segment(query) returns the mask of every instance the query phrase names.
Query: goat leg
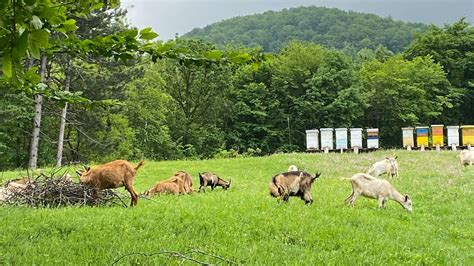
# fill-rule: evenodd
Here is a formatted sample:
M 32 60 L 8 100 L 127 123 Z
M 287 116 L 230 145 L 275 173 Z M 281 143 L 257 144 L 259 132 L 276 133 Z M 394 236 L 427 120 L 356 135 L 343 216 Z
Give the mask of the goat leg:
M 352 193 L 343 201 L 346 203 L 348 203 L 351 198 L 353 197 L 354 193 L 354 191 L 352 191 Z

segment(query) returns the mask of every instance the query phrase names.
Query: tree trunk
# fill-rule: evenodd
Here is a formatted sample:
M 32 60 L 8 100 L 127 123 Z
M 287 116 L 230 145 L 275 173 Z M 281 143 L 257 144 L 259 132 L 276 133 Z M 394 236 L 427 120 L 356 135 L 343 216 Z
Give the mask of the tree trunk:
M 66 124 L 66 120 L 68 104 L 66 101 L 65 105 L 62 110 L 60 120 L 60 124 L 58 142 L 57 150 L 56 167 L 61 167 L 62 163 L 63 152 L 64 136 L 65 128 Z M 69 76 L 70 65 L 68 62 L 67 64 L 65 82 L 65 91 L 69 91 L 70 83 L 70 74 Z
M 41 122 L 42 108 L 43 100 L 43 96 L 40 94 L 35 94 L 35 112 L 33 122 L 33 130 L 31 138 L 30 150 L 29 161 L 29 165 L 28 163 L 29 168 L 34 169 L 37 167 L 38 148 L 39 142 Z M 46 54 L 41 57 L 41 67 L 40 71 L 41 81 L 46 84 L 46 76 L 47 58 Z

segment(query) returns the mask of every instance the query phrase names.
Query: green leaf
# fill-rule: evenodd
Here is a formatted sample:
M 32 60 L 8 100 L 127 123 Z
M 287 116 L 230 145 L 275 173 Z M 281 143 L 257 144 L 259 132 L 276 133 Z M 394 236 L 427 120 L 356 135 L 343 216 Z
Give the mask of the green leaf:
M 12 62 L 12 58 L 11 58 L 10 54 L 6 53 L 5 55 L 4 53 L 2 64 L 2 69 L 3 73 L 7 78 L 11 78 L 13 74 Z
M 253 58 L 248 53 L 244 53 L 235 52 L 228 54 L 228 60 L 234 63 L 241 64 L 239 63 L 244 63 L 249 61 Z
M 138 33 L 138 30 L 134 29 L 130 29 L 132 30 L 127 30 L 125 33 L 127 37 L 136 38 Z
M 119 56 L 120 59 L 125 61 L 128 60 L 132 59 L 135 57 L 132 54 L 128 53 L 121 53 Z
M 204 55 L 205 58 L 208 59 L 219 60 L 221 59 L 223 54 L 222 51 L 218 50 L 211 50 L 213 51 L 206 52 Z
M 145 40 L 151 40 L 159 36 L 158 34 L 152 31 L 150 27 L 146 28 L 145 28 L 140 31 L 140 39 Z
M 40 57 L 40 48 L 36 43 L 32 42 L 30 42 L 29 45 L 29 51 L 32 57 L 36 59 L 39 59 Z
M 35 29 L 41 29 L 43 25 L 43 23 L 39 17 L 35 15 L 34 16 L 33 14 L 32 19 L 30 22 L 31 26 Z
M 76 24 L 76 20 L 72 19 L 68 19 L 70 20 L 65 21 L 63 24 L 64 29 L 67 31 L 72 32 L 70 31 L 75 31 L 77 28 Z
M 101 9 L 102 8 L 104 4 L 103 2 L 100 2 L 95 4 L 90 8 L 93 10 Z
M 33 67 L 29 69 L 28 70 L 24 76 L 25 80 L 29 82 L 31 84 L 36 84 L 40 82 L 41 81 L 41 77 L 38 74 L 38 67 Z
M 40 49 L 42 48 L 46 48 L 48 45 L 49 33 L 44 30 L 34 30 L 30 32 L 29 37 L 29 50 L 33 57 L 37 59 L 39 59 L 40 55 Z
M 26 53 L 28 46 L 28 41 L 29 31 L 25 30 L 20 37 L 16 42 L 17 53 L 15 57 L 15 58 L 19 59 L 23 57 Z
M 0 37 L 4 36 L 11 33 L 10 32 L 10 31 L 4 28 L 0 28 Z

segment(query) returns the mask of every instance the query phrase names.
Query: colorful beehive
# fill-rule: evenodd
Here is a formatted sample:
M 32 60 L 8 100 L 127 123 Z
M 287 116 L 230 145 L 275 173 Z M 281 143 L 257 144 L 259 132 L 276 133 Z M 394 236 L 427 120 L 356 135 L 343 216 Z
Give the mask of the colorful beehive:
M 348 139 L 347 128 L 337 128 L 335 129 L 336 139 L 336 149 L 347 149 L 348 147 Z
M 402 128 L 403 146 L 405 148 L 410 147 L 414 147 L 414 128 L 412 127 L 406 127 Z
M 317 129 L 313 129 L 309 130 L 306 130 L 306 144 L 307 150 L 318 150 L 319 148 L 319 130 Z
M 460 142 L 459 141 L 459 126 L 447 126 L 447 131 L 448 145 L 451 146 L 459 146 Z
M 320 129 L 321 141 L 321 149 L 326 149 L 331 150 L 334 148 L 333 135 L 333 129 L 331 128 L 322 128 Z
M 379 132 L 378 128 L 369 128 L 371 129 L 367 129 L 367 148 L 369 149 L 373 148 L 378 149 L 379 147 Z
M 362 145 L 362 128 L 351 128 L 350 131 L 350 138 L 351 148 L 360 148 L 360 150 L 363 146 Z
M 417 147 L 427 147 L 429 144 L 429 127 L 416 127 L 416 136 L 417 136 L 416 140 Z
M 466 126 L 461 126 L 462 138 L 462 145 L 466 145 L 464 146 L 470 145 L 474 145 L 474 125 L 464 125 Z
M 432 133 L 432 145 L 435 146 L 444 146 L 444 125 L 431 125 Z

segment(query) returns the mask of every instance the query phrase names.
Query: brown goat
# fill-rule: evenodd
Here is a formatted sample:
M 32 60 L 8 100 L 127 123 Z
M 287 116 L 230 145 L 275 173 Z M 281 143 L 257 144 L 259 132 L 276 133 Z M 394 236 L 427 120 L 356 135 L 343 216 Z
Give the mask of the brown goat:
M 231 183 L 231 180 L 228 182 L 222 179 L 217 175 L 213 173 L 208 172 L 201 173 L 199 173 L 200 183 L 200 185 L 199 190 L 200 192 L 202 187 L 205 193 L 205 188 L 209 185 L 213 191 L 216 186 L 220 186 L 225 190 L 226 190 L 230 187 Z
M 305 201 L 305 204 L 312 204 L 313 201 L 311 193 L 312 184 L 321 174 L 317 172 L 314 178 L 308 173 L 303 171 L 293 171 L 279 174 L 273 177 L 271 182 L 269 183 L 269 187 L 270 195 L 277 198 L 281 197 L 283 201 L 287 202 L 290 196 L 298 196 Z
M 150 189 L 146 191 L 145 191 L 144 195 L 148 196 L 152 196 L 156 194 L 163 194 L 168 193 L 177 195 L 178 194 L 185 194 L 184 184 L 183 180 L 179 177 L 174 176 L 164 181 L 159 182 L 156 184 Z
M 181 178 L 183 182 L 184 188 L 185 193 L 190 193 L 194 191 L 193 186 L 192 188 L 193 183 L 192 182 L 192 178 L 187 172 L 183 171 L 179 171 L 174 174 L 175 177 L 179 177 Z
M 155 194 L 162 194 L 166 193 L 175 194 L 188 194 L 193 192 L 192 183 L 192 177 L 187 173 L 183 171 L 178 171 L 170 178 L 164 181 L 161 181 L 155 184 L 151 189 L 147 190 L 144 194 L 148 196 L 152 196 Z
M 98 193 L 101 190 L 121 187 L 124 186 L 131 196 L 131 206 L 137 205 L 138 200 L 138 196 L 133 186 L 135 176 L 137 171 L 145 162 L 141 160 L 135 168 L 130 162 L 123 160 L 116 160 L 103 165 L 98 166 L 92 169 L 88 168 L 84 173 L 80 173 L 80 183 L 88 186 L 94 188 L 96 197 Z

